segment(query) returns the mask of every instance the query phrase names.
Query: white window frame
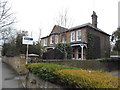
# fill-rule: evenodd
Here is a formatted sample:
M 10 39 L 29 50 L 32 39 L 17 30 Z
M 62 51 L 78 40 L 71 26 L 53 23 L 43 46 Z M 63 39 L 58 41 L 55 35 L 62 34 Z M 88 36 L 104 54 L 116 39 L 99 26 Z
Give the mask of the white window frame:
M 59 44 L 58 43 L 59 38 L 58 35 L 55 35 L 55 44 Z
M 76 39 L 77 41 L 81 41 L 81 30 L 77 30 L 79 31 L 76 31 Z
M 54 36 L 52 36 L 54 35 L 50 36 L 50 44 L 53 44 L 54 42 Z
M 44 39 L 44 46 L 47 46 L 47 39 Z
M 65 36 L 63 36 L 62 39 L 62 43 L 66 43 L 65 38 Z
M 71 32 L 71 42 L 74 42 L 75 40 L 75 32 Z

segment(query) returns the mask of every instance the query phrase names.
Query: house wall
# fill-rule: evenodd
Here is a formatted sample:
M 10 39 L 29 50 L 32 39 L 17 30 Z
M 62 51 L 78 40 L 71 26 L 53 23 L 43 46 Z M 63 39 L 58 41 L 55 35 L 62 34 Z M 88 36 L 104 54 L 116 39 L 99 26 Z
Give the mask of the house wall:
M 87 28 L 89 32 L 91 32 L 94 36 L 98 36 L 100 39 L 100 51 L 101 57 L 100 58 L 110 57 L 110 43 L 109 36 L 100 32 L 97 31 L 89 27 Z
M 64 33 L 66 37 L 66 43 L 70 43 L 71 41 L 71 32 L 75 32 L 75 42 L 76 40 L 76 32 L 79 30 L 81 30 L 81 35 L 82 41 L 87 41 L 87 38 L 86 29 L 85 28 L 79 29 L 72 31 L 65 32 L 58 34 L 58 39 L 59 37 L 58 42 L 58 43 L 62 43 L 62 37 Z M 49 46 L 50 44 L 50 39 L 51 35 L 48 37 L 47 38 L 47 45 Z M 41 38 L 41 46 L 44 46 L 44 39 L 45 39 L 46 39 L 46 38 L 44 38 L 42 40 Z M 55 43 L 55 35 L 53 35 L 54 37 L 54 45 Z M 57 28 L 55 28 L 55 32 L 57 32 Z M 51 32 L 54 33 L 54 31 Z
M 95 56 L 97 57 L 94 58 L 101 58 L 110 57 L 110 45 L 109 36 L 98 31 L 93 29 L 94 28 L 88 27 L 85 27 L 78 29 L 65 32 L 58 34 L 52 34 L 54 37 L 54 43 L 51 45 L 55 45 L 55 35 L 58 35 L 59 40 L 58 38 L 58 43 L 62 43 L 62 39 L 63 35 L 66 35 L 66 43 L 70 43 L 71 41 L 71 32 L 75 32 L 75 42 L 76 40 L 76 32 L 79 30 L 81 30 L 81 40 L 85 42 L 88 42 L 87 32 L 91 32 L 93 34 L 94 38 L 95 42 L 96 40 L 95 45 L 96 45 L 95 48 L 93 52 L 94 53 L 93 58 Z M 50 44 L 50 40 L 51 34 L 50 36 L 43 39 L 41 39 L 41 45 L 44 46 L 44 39 L 48 38 L 47 39 L 47 44 L 48 46 L 52 44 Z M 56 29 L 58 28 L 54 28 L 52 32 L 53 33 L 59 31 L 61 31 Z M 98 54 L 98 56 L 96 56 L 96 54 L 97 52 Z M 101 44 L 99 45 L 96 44 Z
M 41 39 L 40 43 L 43 48 L 44 45 L 44 39 Z

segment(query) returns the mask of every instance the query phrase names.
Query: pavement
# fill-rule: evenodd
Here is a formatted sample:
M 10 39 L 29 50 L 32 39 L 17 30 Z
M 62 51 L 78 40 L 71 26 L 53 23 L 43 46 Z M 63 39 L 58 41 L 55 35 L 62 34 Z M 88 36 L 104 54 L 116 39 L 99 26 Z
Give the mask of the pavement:
M 2 68 L 1 57 L 0 60 L 0 90 L 2 89 Z
M 25 80 L 25 76 L 19 76 L 10 66 L 5 63 L 1 62 L 1 57 L 0 59 L 0 73 L 1 71 L 0 76 L 0 89 L 3 88 L 16 88 L 18 90 L 17 88 L 24 88 L 22 81 L 23 80 L 24 81 Z

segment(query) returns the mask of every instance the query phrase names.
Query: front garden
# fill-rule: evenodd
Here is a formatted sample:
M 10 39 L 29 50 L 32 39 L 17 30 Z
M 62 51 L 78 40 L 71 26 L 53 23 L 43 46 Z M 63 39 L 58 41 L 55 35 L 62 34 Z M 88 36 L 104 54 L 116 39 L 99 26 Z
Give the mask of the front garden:
M 99 71 L 90 70 L 86 70 L 78 68 L 67 66 L 54 64 L 46 63 L 33 63 L 31 64 L 27 64 L 26 66 L 28 70 L 29 68 L 29 71 L 39 78 L 53 83 L 58 84 L 66 88 L 117 88 L 119 87 L 118 82 L 118 77 L 112 76 L 105 72 Z

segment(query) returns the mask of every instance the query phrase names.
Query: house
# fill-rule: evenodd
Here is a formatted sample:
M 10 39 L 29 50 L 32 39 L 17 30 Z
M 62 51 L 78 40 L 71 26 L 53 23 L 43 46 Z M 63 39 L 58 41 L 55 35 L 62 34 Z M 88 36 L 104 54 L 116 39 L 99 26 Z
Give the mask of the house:
M 55 45 L 59 43 L 68 43 L 72 46 L 73 50 L 73 53 L 72 58 L 75 59 L 79 60 L 83 60 L 87 58 L 88 59 L 93 58 L 91 59 L 101 58 L 110 57 L 110 39 L 109 41 L 110 35 L 101 30 L 102 29 L 97 28 L 97 16 L 95 12 L 93 10 L 93 14 L 91 15 L 92 19 L 92 24 L 90 23 L 83 24 L 78 26 L 74 27 L 68 29 L 57 25 L 54 26 L 51 32 L 48 36 L 41 38 L 41 47 L 42 45 L 45 49 L 45 51 L 47 51 L 55 48 Z

